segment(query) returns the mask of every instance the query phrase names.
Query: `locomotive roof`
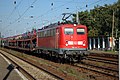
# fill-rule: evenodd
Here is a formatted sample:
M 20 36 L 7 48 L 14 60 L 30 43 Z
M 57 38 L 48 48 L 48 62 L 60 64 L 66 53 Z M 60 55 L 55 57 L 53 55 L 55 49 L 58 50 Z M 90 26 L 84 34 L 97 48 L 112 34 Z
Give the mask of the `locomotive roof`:
M 47 26 L 41 27 L 43 28 L 37 30 L 40 30 L 38 32 L 52 28 L 60 27 L 62 25 L 74 25 L 72 24 L 60 23 L 59 22 L 57 23 L 51 24 Z M 81 25 L 80 23 L 81 27 L 86 25 Z

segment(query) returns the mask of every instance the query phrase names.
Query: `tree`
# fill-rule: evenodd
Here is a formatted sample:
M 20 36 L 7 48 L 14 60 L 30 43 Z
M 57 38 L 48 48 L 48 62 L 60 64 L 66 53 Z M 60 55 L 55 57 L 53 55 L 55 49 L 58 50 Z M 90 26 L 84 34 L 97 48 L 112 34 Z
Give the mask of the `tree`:
M 120 22 L 119 24 L 120 20 L 120 0 L 118 2 L 113 4 L 114 5 L 109 5 L 105 4 L 104 6 L 100 6 L 98 5 L 94 7 L 95 8 L 89 11 L 86 10 L 86 11 L 79 12 L 79 16 L 80 24 L 86 25 L 88 28 L 88 32 L 89 36 L 98 36 L 100 35 L 105 36 L 109 36 L 107 35 L 111 36 L 112 31 L 112 27 L 113 13 L 113 12 L 115 13 L 114 17 L 115 16 L 114 20 L 115 22 L 115 26 L 114 35 L 116 31 L 118 28 L 118 32 L 117 32 L 120 37 Z M 74 21 L 76 20 L 76 14 L 74 14 L 73 22 Z

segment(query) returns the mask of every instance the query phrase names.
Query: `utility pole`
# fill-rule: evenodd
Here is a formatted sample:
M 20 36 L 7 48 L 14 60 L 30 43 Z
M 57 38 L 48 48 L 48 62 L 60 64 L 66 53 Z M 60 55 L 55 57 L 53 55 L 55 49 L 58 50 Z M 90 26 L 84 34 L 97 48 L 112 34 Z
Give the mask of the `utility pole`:
M 79 25 L 80 24 L 79 19 L 79 14 L 77 10 L 76 17 L 76 21 Z
M 79 18 L 79 14 L 77 6 L 76 9 L 77 10 L 76 13 L 76 21 L 79 25 L 80 23 Z
M 114 35 L 113 37 L 114 31 L 114 11 L 113 9 L 113 14 L 112 25 L 112 52 L 114 48 L 113 43 L 113 39 Z

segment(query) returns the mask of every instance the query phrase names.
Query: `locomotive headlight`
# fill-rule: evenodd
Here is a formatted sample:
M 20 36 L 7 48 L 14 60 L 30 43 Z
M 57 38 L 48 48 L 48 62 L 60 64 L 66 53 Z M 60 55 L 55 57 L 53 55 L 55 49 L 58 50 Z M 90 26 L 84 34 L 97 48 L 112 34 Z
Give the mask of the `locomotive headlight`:
M 85 46 L 85 44 L 82 45 Z
M 68 44 L 65 45 L 68 46 Z
M 83 41 L 83 46 L 86 46 L 86 41 Z

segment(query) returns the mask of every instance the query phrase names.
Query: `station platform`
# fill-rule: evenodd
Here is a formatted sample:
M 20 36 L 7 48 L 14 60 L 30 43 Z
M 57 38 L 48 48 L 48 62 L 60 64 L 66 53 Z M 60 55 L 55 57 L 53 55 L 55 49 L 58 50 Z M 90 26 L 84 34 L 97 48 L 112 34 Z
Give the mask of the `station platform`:
M 14 69 L 14 67 L 5 57 L 0 54 L 0 80 L 28 80 L 16 69 Z

